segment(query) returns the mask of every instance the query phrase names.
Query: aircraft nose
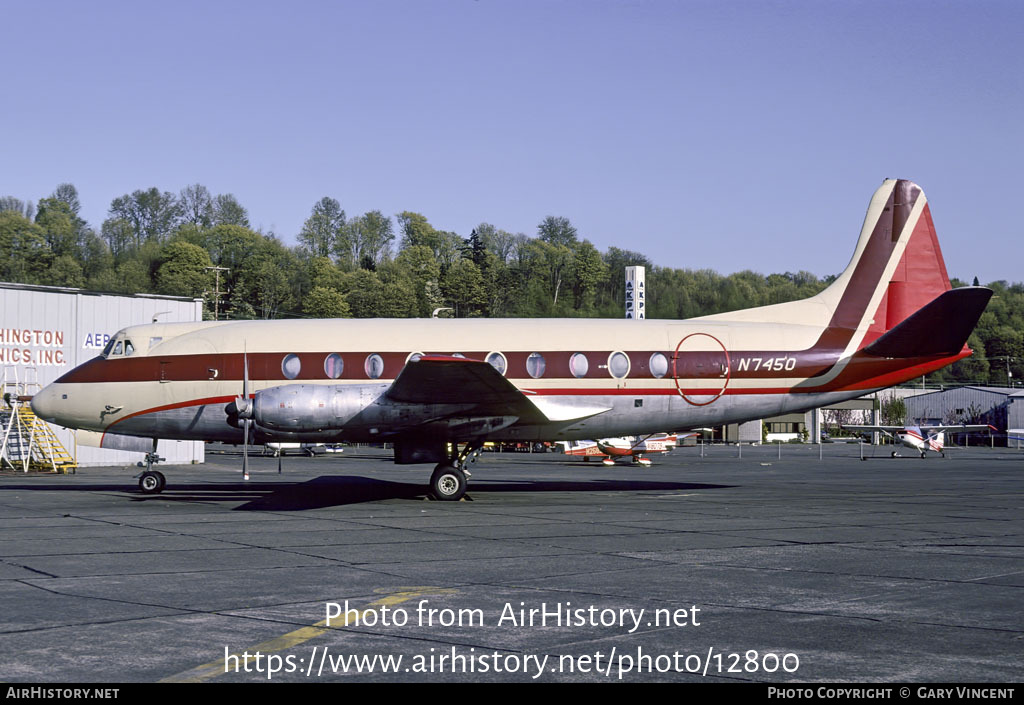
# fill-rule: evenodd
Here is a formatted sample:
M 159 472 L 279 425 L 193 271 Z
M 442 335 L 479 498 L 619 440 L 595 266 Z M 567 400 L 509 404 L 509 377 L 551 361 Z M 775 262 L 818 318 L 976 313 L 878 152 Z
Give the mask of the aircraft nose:
M 60 393 L 54 389 L 54 385 L 49 385 L 33 396 L 30 405 L 34 414 L 38 417 L 48 422 L 55 422 L 59 405 L 60 397 Z

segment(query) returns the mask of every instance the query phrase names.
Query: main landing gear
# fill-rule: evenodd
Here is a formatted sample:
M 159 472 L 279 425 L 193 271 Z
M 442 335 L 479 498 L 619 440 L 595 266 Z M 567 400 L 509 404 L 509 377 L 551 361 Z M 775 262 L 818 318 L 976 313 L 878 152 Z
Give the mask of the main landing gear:
M 460 453 L 456 442 L 452 444 L 453 448 L 449 462 L 438 464 L 433 471 L 430 482 L 431 497 L 439 501 L 457 501 L 463 498 L 467 489 L 468 479 L 471 475 L 465 466 L 470 462 L 474 462 L 483 445 L 482 442 L 467 443 Z

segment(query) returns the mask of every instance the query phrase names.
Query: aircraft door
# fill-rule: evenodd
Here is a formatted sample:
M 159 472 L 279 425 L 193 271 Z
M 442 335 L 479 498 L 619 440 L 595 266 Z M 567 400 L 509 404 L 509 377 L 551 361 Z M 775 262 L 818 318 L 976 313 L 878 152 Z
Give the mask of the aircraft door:
M 682 338 L 676 347 L 672 360 L 673 379 L 680 396 L 690 404 L 696 406 L 705 406 L 711 404 L 723 395 L 729 383 L 731 375 L 731 366 L 729 354 L 725 346 L 718 338 L 706 333 L 692 333 Z

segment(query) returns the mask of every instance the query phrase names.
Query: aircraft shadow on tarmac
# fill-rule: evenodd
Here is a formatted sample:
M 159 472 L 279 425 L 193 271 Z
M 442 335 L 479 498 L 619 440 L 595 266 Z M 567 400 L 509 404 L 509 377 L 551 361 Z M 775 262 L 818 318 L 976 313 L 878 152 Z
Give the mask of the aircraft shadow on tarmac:
M 397 482 L 359 476 L 323 476 L 301 483 L 275 482 L 244 483 L 240 482 L 177 484 L 171 482 L 162 494 L 144 495 L 123 484 L 85 485 L 76 486 L 19 484 L 15 485 L 0 485 L 0 491 L 64 491 L 113 492 L 125 494 L 132 502 L 245 502 L 234 511 L 297 511 L 394 499 L 422 500 L 427 494 L 426 484 Z M 724 489 L 733 485 L 624 479 L 574 480 L 518 480 L 484 481 L 472 483 L 466 497 L 472 499 L 473 494 L 529 492 L 625 492 L 703 490 Z

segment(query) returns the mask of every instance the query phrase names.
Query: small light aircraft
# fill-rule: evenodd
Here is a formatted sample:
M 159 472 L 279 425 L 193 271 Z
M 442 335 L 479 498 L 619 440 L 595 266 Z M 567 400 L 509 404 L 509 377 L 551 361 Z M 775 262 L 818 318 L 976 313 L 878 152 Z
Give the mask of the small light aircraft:
M 949 431 L 964 432 L 996 431 L 995 427 L 987 424 L 956 424 L 954 425 L 914 425 L 898 426 L 876 425 L 842 425 L 844 429 L 860 433 L 869 433 L 880 432 L 907 447 L 919 452 L 921 458 L 925 458 L 927 451 L 939 452 L 944 458 L 945 433 Z M 891 457 L 899 457 L 899 453 L 893 449 Z
M 656 434 L 650 436 L 600 439 L 596 441 L 586 440 L 561 442 L 564 454 L 573 456 L 582 457 L 587 460 L 591 457 L 601 458 L 604 465 L 613 466 L 616 459 L 627 457 L 635 464 L 647 467 L 651 465 L 651 461 L 643 456 L 647 454 L 668 452 L 678 445 L 678 434 Z M 684 434 L 684 438 L 696 434 Z
M 873 194 L 850 264 L 824 291 L 808 299 L 684 320 L 506 319 L 363 319 L 217 321 L 136 325 L 117 332 L 100 355 L 68 372 L 33 397 L 32 408 L 40 419 L 99 435 L 101 447 L 153 441 L 150 463 L 156 455 L 156 439 L 206 440 L 243 444 L 243 477 L 248 477 L 248 444 L 271 442 L 393 442 L 396 464 L 434 463 L 430 493 L 441 500 L 459 500 L 467 489 L 466 461 L 487 441 L 565 441 L 657 433 L 665 429 L 707 427 L 802 411 L 863 395 L 937 370 L 972 354 L 966 342 L 993 292 L 985 287 L 951 288 L 925 194 L 911 181 L 889 179 Z M 161 492 L 166 479 L 151 467 L 138 478 L 142 492 Z M 812 246 L 832 246 L 832 234 L 824 231 Z M 795 184 L 794 198 L 806 197 L 807 184 Z
M 270 454 L 275 457 L 284 456 L 288 450 L 296 450 L 310 457 L 315 456 L 315 449 L 319 447 L 324 447 L 325 443 L 280 443 L 269 442 L 264 445 L 264 455 Z

